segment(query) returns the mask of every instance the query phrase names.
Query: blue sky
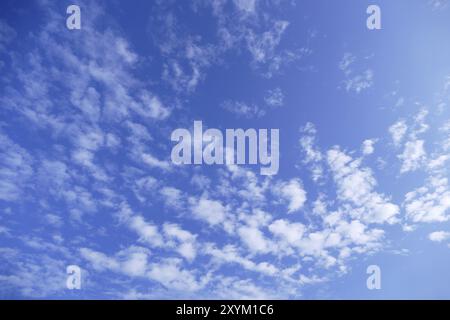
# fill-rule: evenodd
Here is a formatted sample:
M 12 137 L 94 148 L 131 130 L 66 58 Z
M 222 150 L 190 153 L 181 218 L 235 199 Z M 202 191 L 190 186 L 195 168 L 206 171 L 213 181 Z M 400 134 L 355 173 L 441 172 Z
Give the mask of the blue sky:
M 221 299 L 263 298 L 308 299 L 450 298 L 450 229 L 450 188 L 449 184 L 450 136 L 450 4 L 447 0 L 399 1 L 292 1 L 276 0 L 153 1 L 4 1 L 0 5 L 0 297 L 24 299 L 44 298 L 83 299 Z M 205 128 L 279 129 L 280 170 L 273 176 L 260 175 L 259 165 L 173 165 L 171 132 L 178 128 L 192 129 L 195 120 L 201 120 Z M 73 3 L 81 7 L 81 30 L 66 29 L 66 8 Z M 373 3 L 381 8 L 382 30 L 368 30 L 366 8 Z M 66 288 L 66 266 L 81 267 L 81 290 Z M 368 290 L 366 267 L 377 264 L 381 271 L 381 290 Z

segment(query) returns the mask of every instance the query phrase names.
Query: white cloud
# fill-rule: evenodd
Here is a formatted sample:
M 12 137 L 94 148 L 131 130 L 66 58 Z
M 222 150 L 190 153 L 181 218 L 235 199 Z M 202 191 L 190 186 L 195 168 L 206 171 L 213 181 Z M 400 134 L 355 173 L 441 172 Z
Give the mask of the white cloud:
M 219 37 L 219 42 L 215 50 L 218 56 L 231 50 L 238 54 L 242 54 L 242 47 L 245 47 L 249 52 L 252 59 L 250 64 L 255 69 L 260 72 L 262 76 L 269 78 L 280 71 L 283 67 L 311 53 L 310 49 L 306 47 L 286 49 L 280 48 L 281 39 L 289 23 L 274 16 L 272 13 L 277 10 L 280 4 L 278 1 L 272 2 L 253 0 L 234 0 L 234 6 L 230 7 L 228 1 L 215 1 L 205 2 L 207 6 L 211 6 L 214 17 L 216 17 L 218 26 L 217 33 Z
M 238 233 L 242 241 L 252 253 L 266 253 L 271 250 L 270 244 L 266 239 L 262 231 L 255 227 L 241 226 L 243 227 L 238 228 Z
M 114 243 L 123 250 L 111 255 L 88 249 L 86 243 L 92 238 L 76 237 L 72 242 L 81 246 L 79 253 L 97 271 L 112 271 L 123 275 L 158 282 L 165 295 L 189 294 L 204 289 L 198 296 L 259 298 L 272 295 L 299 296 L 302 285 L 322 282 L 324 272 L 344 273 L 350 256 L 377 250 L 383 243 L 384 230 L 374 228 L 372 224 L 398 222 L 399 209 L 386 194 L 376 192 L 377 182 L 371 169 L 362 165 L 362 161 L 337 148 L 322 153 L 315 143 L 315 127 L 309 122 L 302 130 L 302 136 L 299 142 L 304 152 L 304 162 L 313 173 L 314 190 L 307 195 L 315 200 L 309 207 L 303 181 L 292 176 L 281 181 L 274 178 L 266 179 L 245 168 L 234 166 L 208 170 L 208 177 L 201 175 L 202 169 L 195 168 L 191 181 L 193 191 L 184 185 L 182 190 L 166 185 L 172 172 L 170 163 L 158 154 L 146 151 L 146 146 L 160 145 L 157 129 L 166 130 L 165 126 L 155 129 L 154 120 L 165 120 L 172 110 L 164 97 L 147 91 L 148 82 L 134 73 L 135 68 L 148 61 L 134 51 L 131 45 L 111 30 L 100 33 L 94 28 L 86 30 L 86 50 L 79 48 L 56 30 L 44 31 L 42 38 L 38 34 L 34 37 L 48 43 L 48 55 L 42 48 L 31 51 L 26 60 L 18 59 L 15 63 L 23 66 L 18 83 L 25 89 L 8 95 L 8 108 L 16 108 L 28 119 L 58 138 L 74 136 L 68 143 L 55 143 L 49 151 L 56 159 L 35 160 L 14 146 L 8 145 L 0 172 L 0 190 L 12 191 L 4 199 L 20 199 L 34 174 L 33 165 L 37 161 L 39 170 L 36 177 L 53 196 L 38 203 L 44 207 L 52 205 L 51 201 L 65 200 L 64 208 L 69 215 L 94 211 L 105 206 L 110 210 L 120 209 L 113 218 L 136 233 L 134 240 L 151 249 L 132 246 L 124 249 L 123 243 Z M 240 11 L 236 17 L 217 17 L 217 24 L 227 28 L 230 45 L 250 50 L 254 67 L 274 72 L 290 57 L 290 53 L 279 48 L 288 23 L 274 20 L 260 10 L 267 2 L 235 0 L 236 10 L 231 2 L 227 8 Z M 177 94 L 193 92 L 205 77 L 206 69 L 223 50 L 205 43 L 203 38 L 187 34 L 175 20 L 166 42 L 159 44 L 164 61 L 163 77 L 175 90 Z M 450 204 L 447 181 L 439 180 L 410 194 L 404 204 L 408 219 L 416 221 L 446 221 Z M 373 84 L 371 69 L 355 70 L 355 57 L 346 55 L 340 65 L 345 77 L 347 90 L 360 92 Z M 67 87 L 63 81 L 55 81 L 56 87 L 38 74 L 52 71 L 43 62 L 54 58 L 66 72 Z M 283 105 L 284 92 L 277 88 L 266 93 L 260 105 L 268 110 Z M 110 237 L 111 230 L 96 226 L 92 215 L 69 227 L 82 228 Z M 147 220 L 152 209 L 157 210 L 162 198 L 166 204 L 167 218 L 177 222 Z M 258 106 L 243 103 L 237 108 L 243 116 L 258 117 L 265 111 Z M 119 148 L 139 164 L 117 162 L 107 153 Z M 427 167 L 431 170 L 444 169 L 448 156 L 431 153 L 433 159 Z M 404 123 L 392 129 L 394 143 L 402 145 L 408 129 Z M 23 238 L 33 250 L 57 249 L 51 246 L 40 244 L 41 238 Z M 45 222 L 62 227 L 59 217 L 42 210 Z M 71 113 L 49 94 L 54 90 L 62 93 L 62 100 L 69 101 Z M 373 154 L 375 140 L 365 140 L 361 149 L 364 155 Z M 410 129 L 417 134 L 424 131 L 420 114 Z M 46 268 L 21 263 L 27 271 L 39 273 Z M 226 277 L 220 268 L 224 264 L 234 264 L 225 272 L 239 277 Z M 0 233 L 14 236 L 16 229 L 0 227 Z M 125 200 L 131 188 L 139 202 L 132 198 L 128 206 Z M 185 229 L 188 219 L 202 220 L 191 224 L 196 232 Z M 24 272 L 13 280 L 33 282 Z M 67 238 L 49 235 L 53 242 L 60 244 Z M 189 181 L 190 175 L 180 175 L 179 186 Z M 283 291 L 286 282 L 294 284 L 296 290 Z M 146 175 L 149 170 L 142 162 L 155 169 L 155 177 Z M 259 273 L 249 281 L 243 277 L 249 272 Z M 305 215 L 284 215 L 302 210 L 306 204 Z M 329 183 L 328 175 L 334 178 L 336 194 Z M 203 245 L 205 238 L 219 243 Z M 134 214 L 135 206 L 147 215 Z M 219 6 L 225 2 L 215 0 L 213 6 Z M 281 201 L 286 208 L 273 207 Z M 231 30 L 230 22 L 240 21 Z M 263 287 L 270 276 L 270 287 Z M 110 183 L 100 177 L 114 178 Z M 33 108 L 27 101 L 37 101 Z M 97 177 L 93 182 L 87 172 Z M 55 73 L 55 80 L 64 79 Z M 214 280 L 214 286 L 205 286 Z M 57 277 L 50 277 L 56 284 Z
M 15 108 L 31 121 L 40 127 L 48 126 L 55 130 L 64 130 L 64 124 L 73 120 L 73 111 L 78 111 L 77 120 L 97 121 L 101 114 L 104 121 L 122 120 L 126 117 L 135 114 L 146 118 L 162 120 L 168 116 L 170 109 L 162 105 L 160 97 L 153 94 L 145 86 L 141 77 L 137 77 L 133 67 L 138 59 L 137 55 L 125 39 L 110 29 L 99 28 L 96 24 L 103 14 L 99 6 L 90 6 L 91 15 L 83 20 L 83 44 L 73 42 L 69 33 L 61 33 L 59 27 L 51 21 L 36 34 L 27 39 L 33 46 L 33 50 L 24 56 L 14 55 L 14 63 L 28 66 L 15 73 L 23 91 L 11 90 L 7 97 L 9 108 Z M 55 61 L 60 67 L 57 72 L 53 72 L 53 64 L 46 64 L 45 61 Z M 56 14 L 53 7 L 49 6 L 45 8 L 50 16 Z M 61 96 L 57 98 L 48 93 L 59 91 Z M 73 105 L 64 103 L 60 101 L 70 101 Z M 37 109 L 35 101 L 39 101 Z M 101 101 L 104 107 L 101 111 Z M 52 73 L 54 77 L 47 77 Z M 72 112 L 67 112 L 67 107 Z M 55 110 L 60 111 L 52 114 Z
M 210 179 L 207 176 L 199 174 L 194 174 L 191 179 L 191 184 L 202 190 L 208 189 L 211 183 Z
M 88 248 L 81 248 L 80 253 L 82 257 L 90 262 L 95 270 L 101 271 L 106 270 L 118 270 L 120 265 L 115 259 L 111 258 L 100 252 L 95 251 Z
M 0 283 L 4 292 L 15 292 L 16 295 L 41 299 L 55 295 L 61 296 L 67 289 L 65 285 L 66 277 L 66 265 L 64 259 L 55 259 L 46 254 L 42 254 L 34 252 L 30 254 L 16 250 L 7 248 L 0 248 L 0 257 L 3 266 L 7 267 L 10 263 L 14 262 L 14 267 L 5 272 L 0 273 Z
M 155 18 L 150 20 L 155 45 L 159 48 L 163 58 L 163 64 L 162 79 L 168 83 L 178 94 L 188 94 L 193 93 L 201 82 L 206 76 L 206 71 L 211 65 L 220 56 L 221 52 L 220 46 L 216 46 L 205 42 L 199 35 L 190 33 L 189 26 L 182 24 L 174 13 L 163 3 L 157 6 Z
M 199 290 L 209 282 L 209 277 L 207 274 L 201 281 L 197 280 L 194 273 L 181 267 L 182 261 L 176 258 L 165 258 L 151 263 L 148 258 L 149 252 L 146 248 L 132 246 L 116 253 L 113 257 L 108 256 L 103 253 L 86 248 L 81 248 L 80 253 L 83 258 L 90 262 L 93 268 L 98 271 L 111 271 L 123 274 L 132 277 L 138 277 L 150 279 L 160 283 L 168 289 L 193 292 Z
M 255 12 L 256 4 L 257 0 L 233 0 L 234 3 L 238 9 L 245 12 L 246 13 L 253 13 Z
M 300 276 L 299 280 L 301 284 L 310 284 L 308 285 L 322 283 L 328 280 L 327 278 L 322 277 L 322 278 L 315 275 L 312 277 L 308 277 L 304 275 L 300 275 Z
M 275 236 L 287 242 L 292 246 L 296 246 L 299 242 L 303 236 L 306 230 L 305 226 L 300 223 L 292 223 L 286 220 L 275 220 L 268 228 Z
M 143 105 L 138 108 L 135 108 L 136 112 L 146 117 L 161 120 L 166 119 L 170 114 L 170 109 L 163 105 L 159 97 L 154 95 L 150 95 L 146 93 L 141 95 L 141 100 Z
M 148 153 L 143 153 L 141 156 L 143 162 L 151 167 L 153 167 L 161 169 L 165 171 L 169 170 L 171 169 L 171 165 L 170 162 L 163 160 L 158 159 L 152 155 Z
M 425 107 L 423 107 L 414 118 L 413 129 L 409 137 L 413 140 L 417 139 L 417 136 L 425 132 L 429 129 L 429 125 L 425 122 L 426 118 L 427 117 L 429 112 L 428 111 Z
M 139 141 L 148 141 L 152 140 L 152 137 L 147 128 L 143 125 L 139 123 L 129 120 L 125 122 L 127 127 L 131 132 L 131 134 L 128 138 L 128 139 L 131 143 L 135 143 Z
M 235 246 L 231 245 L 227 245 L 221 249 L 216 248 L 216 246 L 210 243 L 207 243 L 204 248 L 204 252 L 209 255 L 213 257 L 213 262 L 220 265 L 224 263 L 241 265 L 244 269 L 255 272 L 270 276 L 276 276 L 279 270 L 273 265 L 267 262 L 256 263 L 248 258 L 244 257 L 239 254 L 239 249 Z
M 213 226 L 223 223 L 225 221 L 227 214 L 227 209 L 220 201 L 212 200 L 203 197 L 198 199 L 190 198 L 189 201 L 191 205 L 191 209 L 195 217 L 201 220 L 205 221 L 209 224 Z
M 254 104 L 248 104 L 244 102 L 227 100 L 223 103 L 222 103 L 221 107 L 225 110 L 239 116 L 247 118 L 256 118 L 261 117 L 265 115 L 266 111 Z
M 395 107 L 400 107 L 404 105 L 405 101 L 406 100 L 402 97 L 399 97 L 396 103 L 395 102 Z
M 245 280 L 239 278 L 231 277 L 226 277 L 228 278 L 223 278 L 220 284 L 216 290 L 217 296 L 223 299 L 244 300 L 242 299 L 259 300 L 268 299 L 272 298 L 273 299 L 280 296 L 278 294 L 274 294 L 264 288 L 257 285 L 250 279 Z
M 280 88 L 276 88 L 272 90 L 269 90 L 264 97 L 264 100 L 267 105 L 271 107 L 280 107 L 283 105 L 284 101 L 284 95 L 281 89 Z
M 353 242 L 358 245 L 367 244 L 378 241 L 383 235 L 384 231 L 380 229 L 375 229 L 367 230 L 367 227 L 358 220 L 354 220 L 349 223 L 344 221 L 339 222 L 336 230 L 342 235 L 349 238 Z
M 245 222 L 244 223 L 248 226 L 258 228 L 269 225 L 268 224 L 272 219 L 272 215 L 258 208 L 254 208 L 251 212 L 245 212 L 245 209 L 241 212 L 239 212 L 239 221 Z
M 148 253 L 145 249 L 139 248 L 130 248 L 126 250 L 119 252 L 118 257 L 124 257 L 120 267 L 122 272 L 131 277 L 144 276 L 147 268 L 148 257 Z
M 154 190 L 159 187 L 159 184 L 157 179 L 151 176 L 147 176 L 137 179 L 132 179 L 135 181 L 133 182 L 134 186 L 132 188 L 136 196 L 140 202 L 145 202 L 153 191 Z
M 410 171 L 414 171 L 418 169 L 426 158 L 426 153 L 424 147 L 424 140 L 415 140 L 406 142 L 403 153 L 397 157 L 402 160 L 401 173 L 405 173 Z
M 374 151 L 374 145 L 376 142 L 376 140 L 372 140 L 368 139 L 364 141 L 362 147 L 362 153 L 365 155 L 369 155 L 373 153 Z
M 10 230 L 6 227 L 0 225 L 0 235 L 9 236 L 10 234 Z
M 298 179 L 292 179 L 287 182 L 283 182 L 275 185 L 275 193 L 280 195 L 284 199 L 288 202 L 288 213 L 292 213 L 297 211 L 301 209 L 306 201 L 306 192 L 303 188 L 301 181 Z
M 177 242 L 175 246 L 178 253 L 185 258 L 190 261 L 194 260 L 197 254 L 197 249 L 196 236 L 188 231 L 183 229 L 179 225 L 168 223 L 163 224 L 163 230 L 166 237 L 171 240 Z
M 0 151 L 1 155 L 0 162 L 1 167 L 0 172 L 0 199 L 6 201 L 13 201 L 18 199 L 23 193 L 27 185 L 27 182 L 33 173 L 32 162 L 32 158 L 26 150 L 16 144 L 0 131 Z
M 339 68 L 347 75 L 349 75 L 351 72 L 351 65 L 356 61 L 356 57 L 350 53 L 348 52 L 346 53 L 345 53 L 342 59 L 339 63 Z
M 441 231 L 437 231 L 429 234 L 429 239 L 432 241 L 436 242 L 440 242 L 444 241 L 448 239 L 450 239 L 450 234 L 449 232 Z
M 225 179 L 221 182 L 228 184 L 233 183 L 241 186 L 238 188 L 234 188 L 231 186 L 223 186 L 224 189 L 222 193 L 231 195 L 231 191 L 232 191 L 245 200 L 251 202 L 255 204 L 263 204 L 266 200 L 266 192 L 269 188 L 270 180 L 268 179 L 259 179 L 259 176 L 250 170 L 240 166 L 236 165 L 228 165 L 227 168 L 231 175 L 231 181 Z
M 364 90 L 369 88 L 372 87 L 373 83 L 373 70 L 369 69 L 360 74 L 355 76 L 345 81 L 345 86 L 347 91 L 353 91 L 357 93 L 359 93 Z
M 105 138 L 105 145 L 110 148 L 113 149 L 115 149 L 120 146 L 121 140 L 118 136 L 112 133 L 108 133 Z
M 326 214 L 327 210 L 327 203 L 325 198 L 324 200 L 324 196 L 323 194 L 319 194 L 319 197 L 314 201 L 313 206 L 313 212 L 318 215 L 322 216 Z
M 398 121 L 389 128 L 389 131 L 393 140 L 394 144 L 397 146 L 399 146 L 402 140 L 405 135 L 407 130 L 407 126 L 404 121 Z
M 251 29 L 247 37 L 247 42 L 248 48 L 252 55 L 255 62 L 258 63 L 263 63 L 274 55 L 274 50 L 278 45 L 281 39 L 282 35 L 289 24 L 287 21 L 276 21 L 273 26 L 273 28 L 269 31 L 264 32 L 262 35 L 256 35 Z
M 61 217 L 53 214 L 46 214 L 44 217 L 45 221 L 49 224 L 55 227 L 61 227 L 63 223 Z
M 132 64 L 136 62 L 138 58 L 138 56 L 129 49 L 129 46 L 126 40 L 122 38 L 118 38 L 115 43 L 116 45 L 116 49 L 119 55 L 123 57 L 124 60 L 128 63 Z
M 416 189 L 406 194 L 403 205 L 405 209 L 407 217 L 414 222 L 440 222 L 447 221 L 450 217 L 450 190 L 448 184 L 448 178 L 437 176 L 430 178 L 427 185 Z
M 169 187 L 165 186 L 160 191 L 161 194 L 164 198 L 166 205 L 167 205 L 172 208 L 178 209 L 182 207 L 183 205 L 183 197 L 182 192 L 178 189 L 173 187 Z
M 397 148 L 403 145 L 403 152 L 397 156 L 402 161 L 400 172 L 404 173 L 417 170 L 423 165 L 427 157 L 427 154 L 424 146 L 426 142 L 422 139 L 417 138 L 429 129 L 429 126 L 425 122 L 428 112 L 426 108 L 422 108 L 413 118 L 408 126 L 404 120 L 399 120 L 388 129 L 390 133 L 394 144 Z M 406 139 L 405 139 L 407 131 L 409 132 Z
M 447 155 L 442 155 L 436 156 L 438 157 L 434 159 L 430 159 L 430 160 L 428 163 L 428 168 L 431 170 L 438 170 L 442 168 L 443 168 L 446 163 L 450 158 L 450 155 L 445 154 Z
M 324 171 L 321 163 L 323 158 L 322 154 L 315 145 L 316 133 L 315 125 L 309 122 L 300 130 L 303 134 L 299 141 L 301 147 L 304 152 L 305 156 L 303 162 L 310 165 L 310 169 L 312 173 L 312 177 L 315 182 L 319 181 L 323 176 Z
M 140 236 L 139 240 L 146 243 L 150 244 L 152 246 L 162 246 L 164 242 L 161 235 L 158 230 L 158 227 L 150 223 L 146 222 L 142 216 L 132 216 L 129 221 L 129 225 L 132 230 L 136 231 L 139 236 Z
M 365 221 L 375 223 L 393 223 L 397 221 L 396 217 L 400 210 L 397 205 L 390 203 L 389 199 L 382 194 L 375 192 L 374 189 L 377 183 L 370 168 L 360 168 L 360 160 L 354 160 L 336 147 L 328 151 L 327 156 L 329 165 L 333 173 L 335 181 L 337 185 L 337 193 L 340 200 L 349 202 L 355 206 L 352 210 L 351 214 Z
M 185 292 L 194 292 L 203 288 L 210 280 L 210 276 L 206 275 L 199 281 L 194 273 L 181 267 L 181 260 L 173 258 L 168 258 L 155 263 L 151 263 L 147 274 L 149 278 L 160 283 L 170 290 L 177 290 Z
M 357 59 L 353 54 L 349 53 L 345 53 L 342 59 L 338 65 L 340 70 L 342 70 L 345 76 L 344 84 L 347 91 L 353 91 L 358 93 L 373 86 L 373 71 L 369 68 L 364 70 L 357 74 L 354 69 Z

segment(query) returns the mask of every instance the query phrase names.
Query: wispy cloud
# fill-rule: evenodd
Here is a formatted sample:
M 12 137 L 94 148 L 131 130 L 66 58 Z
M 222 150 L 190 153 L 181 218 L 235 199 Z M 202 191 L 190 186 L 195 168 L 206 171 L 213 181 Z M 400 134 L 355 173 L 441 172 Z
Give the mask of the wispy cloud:
M 347 92 L 352 91 L 356 93 L 359 93 L 367 89 L 372 87 L 374 83 L 374 71 L 370 68 L 364 68 L 360 71 L 355 69 L 355 63 L 357 62 L 357 58 L 353 54 L 349 53 L 345 53 L 342 59 L 339 63 L 339 67 L 345 75 L 344 85 Z

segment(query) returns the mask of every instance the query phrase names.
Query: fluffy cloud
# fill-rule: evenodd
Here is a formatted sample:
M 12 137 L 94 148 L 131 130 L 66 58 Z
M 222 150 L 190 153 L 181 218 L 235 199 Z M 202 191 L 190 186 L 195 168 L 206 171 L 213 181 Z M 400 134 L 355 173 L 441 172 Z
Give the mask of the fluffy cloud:
M 122 297 L 124 292 L 134 297 L 281 298 L 300 296 L 304 286 L 323 282 L 350 269 L 349 260 L 382 248 L 387 231 L 376 225 L 398 222 L 399 207 L 379 190 L 375 173 L 351 152 L 336 147 L 324 152 L 318 147 L 315 126 L 309 122 L 302 128 L 298 144 L 302 151 L 302 163 L 311 171 L 312 181 L 304 177 L 301 165 L 281 177 L 260 177 L 252 168 L 236 166 L 202 168 L 198 167 L 173 167 L 167 159 L 167 131 L 194 115 L 182 109 L 192 101 L 212 65 L 230 67 L 223 58 L 235 53 L 244 65 L 248 61 L 253 70 L 268 78 L 281 71 L 282 67 L 311 52 L 308 48 L 294 49 L 283 42 L 290 29 L 289 21 L 268 14 L 267 8 L 275 9 L 280 1 L 236 0 L 232 3 L 224 1 L 195 1 L 187 6 L 201 16 L 205 7 L 212 8 L 217 28 L 208 30 L 207 37 L 194 32 L 178 18 L 178 9 L 169 8 L 169 2 L 157 2 L 149 25 L 156 49 L 148 57 L 139 53 L 147 48 L 136 47 L 111 25 L 104 27 L 105 13 L 96 5 L 89 6 L 89 15 L 83 17 L 83 31 L 79 33 L 62 30 L 53 21 L 23 38 L 28 52 L 10 54 L 3 49 L 14 37 L 14 31 L 0 21 L 0 51 L 17 67 L 2 78 L 0 101 L 6 120 L 1 123 L 0 198 L 6 205 L 0 228 L 0 235 L 23 244 L 23 252 L 0 247 L 0 263 L 9 273 L 0 273 L 0 281 L 28 297 L 59 296 L 64 283 L 66 262 L 85 262 L 87 273 L 94 270 L 96 277 L 88 280 L 93 287 L 106 284 L 114 276 L 111 295 Z M 408 223 L 448 221 L 450 198 L 447 180 L 445 142 L 440 152 L 431 152 L 432 144 L 427 142 L 431 161 L 426 168 L 435 177 L 425 185 L 407 194 L 403 206 Z M 411 121 L 399 121 L 390 128 L 394 144 L 404 151 L 400 156 L 405 172 L 420 167 L 426 158 L 424 138 L 418 136 L 428 129 L 424 121 L 427 112 L 421 112 Z M 255 102 L 228 100 L 221 107 L 252 121 L 283 105 L 284 93 L 273 78 L 270 91 L 262 91 Z M 339 66 L 344 75 L 344 88 L 359 94 L 373 85 L 373 71 L 351 54 L 345 54 Z M 33 210 L 29 220 L 31 235 L 17 237 L 25 211 Z M 376 139 L 363 141 L 362 155 L 373 154 Z M 429 234 L 432 241 L 443 241 L 449 237 L 446 231 Z M 65 15 L 49 5 L 43 9 L 53 18 Z M 140 69 L 149 65 L 157 76 L 155 82 Z M 37 253 L 45 251 L 59 256 L 56 260 Z M 149 287 L 150 294 L 140 293 L 139 287 Z M 168 118 L 176 111 L 184 116 L 176 119 Z M 68 240 L 75 250 L 61 247 Z M 17 133 L 6 117 L 12 114 L 11 124 L 18 125 Z M 100 242 L 109 250 L 98 250 Z M 44 229 L 52 234 L 40 236 Z M 309 43 L 315 31 L 309 31 Z
M 406 142 L 405 147 L 403 153 L 398 158 L 402 160 L 401 173 L 405 173 L 411 171 L 417 170 L 421 166 L 423 162 L 426 158 L 426 153 L 424 147 L 424 140 L 414 140 Z
M 160 192 L 161 194 L 164 198 L 165 202 L 169 207 L 177 209 L 181 208 L 183 205 L 183 197 L 182 193 L 179 189 L 171 187 L 166 186 L 162 188 Z
M 140 236 L 139 240 L 152 246 L 163 246 L 163 240 L 158 230 L 158 227 L 150 223 L 146 222 L 142 216 L 134 216 L 130 218 L 129 223 L 130 228 L 136 232 Z
M 298 245 L 299 242 L 302 238 L 304 234 L 306 229 L 304 225 L 300 223 L 292 223 L 286 220 L 275 220 L 271 225 L 267 228 L 277 237 L 285 241 L 289 244 L 294 246 Z
M 373 153 L 374 151 L 374 145 L 376 142 L 377 141 L 368 139 L 363 142 L 362 149 L 362 153 L 365 155 L 369 155 Z
M 257 227 L 252 227 L 242 226 L 237 231 L 242 241 L 252 253 L 266 253 L 271 250 L 270 244 L 266 239 L 263 233 Z
M 81 256 L 85 259 L 90 262 L 92 266 L 95 270 L 102 271 L 107 269 L 114 270 L 118 270 L 120 265 L 115 259 L 111 258 L 104 254 L 100 252 L 95 251 L 88 248 L 81 248 L 80 251 Z
M 303 188 L 301 181 L 298 179 L 292 179 L 291 181 L 279 183 L 276 187 L 275 193 L 280 195 L 284 199 L 288 202 L 288 213 L 292 213 L 297 211 L 301 209 L 306 201 L 306 192 Z
M 404 121 L 398 121 L 389 128 L 389 131 L 391 135 L 393 141 L 396 146 L 400 145 L 401 142 L 407 130 L 407 126 Z
M 205 286 L 209 282 L 210 278 L 207 274 L 201 280 L 197 278 L 196 274 L 189 270 L 182 268 L 180 259 L 168 258 L 156 263 L 151 263 L 147 274 L 149 278 L 160 283 L 169 290 L 177 290 L 187 292 L 194 292 L 199 290 Z
M 450 190 L 448 184 L 448 179 L 445 177 L 436 176 L 430 178 L 427 185 L 416 189 L 407 193 L 403 204 L 408 218 L 415 222 L 440 222 L 447 221 L 450 216 Z
M 263 262 L 257 263 L 247 258 L 240 255 L 239 250 L 236 246 L 230 245 L 225 246 L 221 249 L 217 247 L 210 243 L 207 243 L 204 248 L 206 254 L 210 255 L 213 259 L 213 263 L 219 265 L 219 266 L 225 263 L 228 264 L 236 264 L 249 271 L 260 273 L 264 275 L 271 276 L 277 276 L 279 270 L 273 265 L 267 262 Z
M 322 154 L 315 145 L 316 133 L 315 125 L 309 122 L 300 130 L 303 134 L 299 140 L 299 143 L 304 153 L 304 158 L 303 162 L 310 166 L 311 171 L 313 180 L 317 182 L 323 177 L 324 170 L 321 163 L 323 158 Z
M 222 223 L 225 221 L 227 214 L 227 209 L 220 201 L 207 199 L 203 197 L 199 199 L 192 199 L 194 198 L 189 199 L 191 205 L 191 209 L 195 217 L 206 222 L 212 226 L 214 226 Z
M 365 221 L 373 223 L 396 223 L 399 211 L 398 206 L 390 202 L 388 198 L 382 194 L 375 192 L 374 189 L 377 184 L 372 172 L 369 168 L 362 168 L 359 160 L 354 160 L 336 147 L 328 151 L 327 156 L 328 163 L 333 173 L 335 183 L 337 184 L 337 194 L 339 199 L 350 203 L 355 207 L 351 210 L 351 214 Z
M 441 231 L 437 231 L 429 234 L 429 239 L 432 241 L 436 242 L 440 242 L 444 241 L 448 239 L 450 239 L 450 234 L 449 232 Z
M 80 255 L 85 259 L 98 271 L 110 271 L 126 275 L 132 277 L 140 277 L 146 279 L 155 281 L 161 284 L 168 289 L 173 290 L 187 291 L 191 292 L 199 290 L 209 281 L 209 277 L 204 277 L 201 281 L 197 280 L 196 275 L 192 272 L 181 267 L 181 260 L 176 258 L 168 258 L 155 262 L 149 262 L 148 257 L 149 253 L 146 249 L 139 247 L 130 247 L 118 252 L 113 256 L 108 256 L 103 253 L 86 248 L 80 248 Z
M 196 236 L 192 234 L 192 233 L 188 231 L 183 229 L 177 224 L 165 223 L 163 226 L 163 230 L 166 237 L 170 241 L 174 241 L 175 243 L 176 250 L 179 254 L 185 258 L 190 261 L 194 260 L 197 254 L 197 249 Z M 168 246 L 173 246 L 170 242 Z
M 158 159 L 152 155 L 148 153 L 143 153 L 141 156 L 144 163 L 152 167 L 158 168 L 164 170 L 170 170 L 171 166 L 171 164 L 167 161 Z

